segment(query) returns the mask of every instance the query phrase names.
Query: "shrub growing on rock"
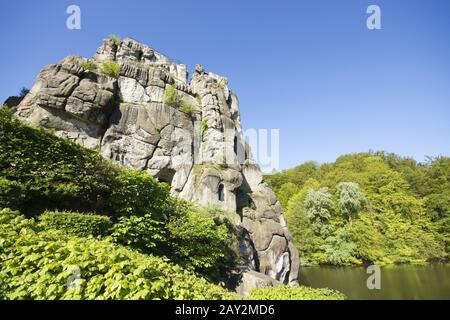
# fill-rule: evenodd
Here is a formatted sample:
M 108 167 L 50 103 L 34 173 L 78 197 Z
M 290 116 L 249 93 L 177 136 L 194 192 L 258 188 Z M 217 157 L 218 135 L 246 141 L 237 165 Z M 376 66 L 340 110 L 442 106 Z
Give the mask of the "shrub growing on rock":
M 120 70 L 119 64 L 115 61 L 105 61 L 100 64 L 100 66 L 99 71 L 104 75 L 117 79 L 119 76 L 119 68 Z
M 119 46 L 121 42 L 121 40 L 119 36 L 112 34 L 109 37 L 109 39 L 117 46 Z
M 178 95 L 177 89 L 173 86 L 168 84 L 165 89 L 163 99 L 164 103 L 172 107 L 178 107 L 180 104 L 181 103 Z

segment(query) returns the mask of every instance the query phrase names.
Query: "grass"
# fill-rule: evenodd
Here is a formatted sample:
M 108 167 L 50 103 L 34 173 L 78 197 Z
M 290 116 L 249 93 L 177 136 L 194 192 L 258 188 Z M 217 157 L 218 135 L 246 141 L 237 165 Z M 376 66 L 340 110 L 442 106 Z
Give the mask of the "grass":
M 191 106 L 188 102 L 183 100 L 182 102 L 181 100 L 181 105 L 180 110 L 185 113 L 191 116 L 192 117 L 194 113 L 195 109 L 195 108 Z
M 104 75 L 109 76 L 113 78 L 118 79 L 119 75 L 119 64 L 115 61 L 105 61 L 100 64 L 100 72 Z
M 95 66 L 93 62 L 94 61 L 88 60 L 82 64 L 82 68 L 85 70 L 87 70 L 91 71 L 95 69 Z
M 226 89 L 224 88 L 228 85 L 228 81 L 225 79 L 221 79 L 218 83 L 219 88 L 224 89 Z
M 117 46 L 119 46 L 121 42 L 121 40 L 119 36 L 112 34 L 109 37 L 109 39 Z
M 181 102 L 180 101 L 177 90 L 174 86 L 170 85 L 167 85 L 165 89 L 163 99 L 164 103 L 170 106 L 175 107 L 179 107 Z

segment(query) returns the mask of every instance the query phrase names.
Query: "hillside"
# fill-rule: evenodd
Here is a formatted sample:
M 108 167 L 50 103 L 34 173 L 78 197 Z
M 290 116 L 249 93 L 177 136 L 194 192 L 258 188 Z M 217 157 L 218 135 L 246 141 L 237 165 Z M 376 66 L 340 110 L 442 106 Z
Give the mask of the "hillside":
M 320 165 L 310 162 L 272 176 L 267 176 L 266 180 L 276 193 L 282 205 L 296 245 L 300 249 L 301 264 L 306 265 L 326 264 L 337 265 L 347 265 L 367 263 L 387 264 L 394 263 L 421 263 L 429 261 L 448 259 L 450 250 L 450 158 L 444 157 L 430 158 L 427 163 L 418 163 L 412 159 L 382 152 L 344 155 L 334 162 Z

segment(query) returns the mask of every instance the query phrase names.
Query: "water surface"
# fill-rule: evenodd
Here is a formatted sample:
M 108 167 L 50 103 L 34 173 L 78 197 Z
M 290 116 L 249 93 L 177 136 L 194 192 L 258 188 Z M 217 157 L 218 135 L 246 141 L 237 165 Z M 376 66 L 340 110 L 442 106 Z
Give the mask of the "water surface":
M 381 267 L 381 289 L 368 290 L 367 285 L 367 279 L 372 275 L 367 273 L 365 267 L 302 267 L 300 273 L 300 283 L 303 285 L 320 288 L 325 287 L 338 290 L 346 295 L 350 299 L 431 299 L 429 300 L 441 299 L 450 300 L 450 264 L 429 264 L 427 265 L 412 265 L 390 266 Z

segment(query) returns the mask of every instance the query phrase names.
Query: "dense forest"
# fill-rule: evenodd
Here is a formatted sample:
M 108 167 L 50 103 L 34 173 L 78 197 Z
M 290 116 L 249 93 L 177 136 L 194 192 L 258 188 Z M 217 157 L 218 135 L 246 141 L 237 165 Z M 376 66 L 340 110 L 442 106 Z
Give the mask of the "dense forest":
M 56 137 L 52 132 L 22 124 L 13 118 L 11 110 L 0 106 L 0 299 L 240 299 L 226 282 L 228 270 L 242 264 L 235 251 L 237 245 L 235 228 L 218 207 L 205 207 L 170 196 L 170 186 L 158 182 L 148 173 L 119 167 L 101 157 L 96 151 L 88 150 L 73 142 Z M 332 290 L 281 286 L 277 288 L 257 289 L 250 294 L 250 299 L 344 299 L 341 294 Z
M 384 264 L 399 263 L 419 263 L 448 260 L 450 249 L 450 158 L 446 157 L 429 158 L 426 163 L 419 163 L 414 160 L 383 152 L 369 152 L 341 156 L 333 163 L 318 164 L 314 162 L 308 162 L 289 170 L 265 178 L 276 193 L 282 205 L 289 227 L 300 253 L 302 265 L 352 265 L 370 263 Z

